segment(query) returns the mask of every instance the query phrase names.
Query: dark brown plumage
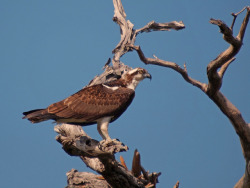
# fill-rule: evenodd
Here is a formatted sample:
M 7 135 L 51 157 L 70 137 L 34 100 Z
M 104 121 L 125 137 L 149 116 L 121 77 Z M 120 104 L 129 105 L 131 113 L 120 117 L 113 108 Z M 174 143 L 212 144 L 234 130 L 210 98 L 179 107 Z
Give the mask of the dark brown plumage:
M 59 102 L 52 104 L 45 109 L 39 109 L 26 112 L 22 113 L 25 115 L 22 119 L 28 119 L 33 123 L 37 123 L 51 119 L 59 123 L 65 123 L 83 125 L 89 125 L 97 123 L 99 132 L 104 139 L 109 139 L 108 133 L 105 133 L 109 122 L 116 120 L 127 108 L 131 103 L 135 95 L 135 89 L 139 82 L 145 78 L 151 78 L 151 76 L 146 70 L 141 68 L 138 68 L 128 72 L 118 80 L 103 84 L 100 84 L 83 88 L 81 90 L 67 98 Z

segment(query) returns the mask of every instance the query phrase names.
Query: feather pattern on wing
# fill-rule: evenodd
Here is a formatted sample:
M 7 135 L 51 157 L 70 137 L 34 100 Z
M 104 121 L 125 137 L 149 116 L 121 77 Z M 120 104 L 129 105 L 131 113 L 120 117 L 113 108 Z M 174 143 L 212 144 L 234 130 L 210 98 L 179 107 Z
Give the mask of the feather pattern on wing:
M 113 90 L 104 86 L 100 84 L 101 85 L 96 85 L 89 87 L 84 88 L 71 96 L 59 102 L 53 104 L 48 107 L 48 113 L 56 115 L 58 119 L 62 118 L 67 119 L 84 119 L 85 121 L 92 122 L 102 117 L 109 116 L 113 117 L 112 121 L 118 118 L 127 108 L 133 100 L 135 94 L 133 90 L 124 87 L 120 87 L 117 89 Z

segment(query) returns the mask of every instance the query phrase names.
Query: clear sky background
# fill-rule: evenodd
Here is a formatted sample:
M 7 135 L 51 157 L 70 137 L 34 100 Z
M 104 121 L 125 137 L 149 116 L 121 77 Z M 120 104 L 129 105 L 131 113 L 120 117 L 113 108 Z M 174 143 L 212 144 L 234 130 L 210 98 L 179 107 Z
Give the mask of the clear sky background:
M 69 156 L 61 149 L 61 145 L 55 141 L 54 124 L 50 121 L 34 125 L 26 120 L 22 120 L 22 112 L 38 108 L 45 108 L 50 104 L 63 99 L 81 89 L 96 75 L 102 73 L 102 68 L 120 39 L 120 33 L 119 26 L 112 21 L 114 10 L 112 1 L 88 0 L 0 0 L 0 68 L 1 132 L 0 141 L 1 145 L 0 170 L 1 187 L 21 188 L 32 187 L 40 188 L 49 187 L 66 187 L 66 172 L 74 168 L 80 171 L 92 171 L 78 158 Z M 245 165 L 238 137 L 229 121 L 209 98 L 198 89 L 185 82 L 181 76 L 172 70 L 166 68 L 150 65 L 146 66 L 139 59 L 136 53 L 132 52 L 126 55 L 120 60 L 132 67 L 145 67 L 152 75 L 152 81 L 145 80 L 138 86 L 134 102 L 121 117 L 110 125 L 109 133 L 112 138 L 118 138 L 131 148 L 128 152 L 116 154 L 117 160 L 121 154 L 130 168 L 134 150 L 137 148 L 141 154 L 142 164 L 146 170 L 161 172 L 158 187 L 162 188 L 171 187 L 179 180 L 182 188 L 199 187 L 205 188 L 218 187 L 226 188 L 234 186 L 244 173 Z M 223 39 L 217 26 L 209 24 L 209 18 L 221 19 L 230 26 L 232 22 L 231 13 L 239 11 L 250 2 L 245 0 L 213 0 L 207 1 L 189 0 L 160 0 L 152 1 L 138 0 L 136 1 L 122 1 L 128 18 L 133 23 L 135 29 L 142 27 L 152 20 L 158 22 L 183 21 L 187 29 L 179 31 L 144 33 L 137 37 L 136 45 L 140 45 L 147 57 L 151 57 L 155 54 L 159 58 L 175 62 L 182 65 L 186 62 L 188 71 L 191 77 L 207 84 L 206 69 L 207 64 L 229 46 Z M 250 122 L 250 73 L 250 25 L 248 25 L 244 40 L 244 44 L 235 61 L 229 68 L 224 78 L 222 92 L 238 107 L 246 121 Z M 84 129 L 92 138 L 101 139 L 94 125 Z M 235 28 L 235 35 L 244 16 L 245 12 L 237 18 Z

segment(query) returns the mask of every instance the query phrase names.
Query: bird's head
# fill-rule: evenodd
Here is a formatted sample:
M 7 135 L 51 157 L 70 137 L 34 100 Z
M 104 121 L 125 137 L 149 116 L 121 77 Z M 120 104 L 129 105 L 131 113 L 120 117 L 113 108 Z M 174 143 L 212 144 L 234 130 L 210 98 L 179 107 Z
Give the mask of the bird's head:
M 123 75 L 122 74 L 122 78 L 127 82 L 127 88 L 129 88 L 135 90 L 136 87 L 139 83 L 141 81 L 145 78 L 149 78 L 152 79 L 152 77 L 148 72 L 148 71 L 142 68 L 137 68 L 133 69 L 129 71 Z

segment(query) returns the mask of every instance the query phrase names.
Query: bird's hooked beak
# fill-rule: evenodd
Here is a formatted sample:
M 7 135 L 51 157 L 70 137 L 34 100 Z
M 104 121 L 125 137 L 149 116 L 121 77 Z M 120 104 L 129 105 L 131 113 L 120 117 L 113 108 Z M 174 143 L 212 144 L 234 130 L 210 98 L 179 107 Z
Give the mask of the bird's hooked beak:
M 149 78 L 151 81 L 152 77 L 151 74 L 150 74 L 147 72 L 143 74 L 144 78 Z

